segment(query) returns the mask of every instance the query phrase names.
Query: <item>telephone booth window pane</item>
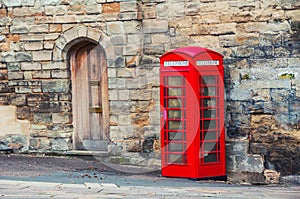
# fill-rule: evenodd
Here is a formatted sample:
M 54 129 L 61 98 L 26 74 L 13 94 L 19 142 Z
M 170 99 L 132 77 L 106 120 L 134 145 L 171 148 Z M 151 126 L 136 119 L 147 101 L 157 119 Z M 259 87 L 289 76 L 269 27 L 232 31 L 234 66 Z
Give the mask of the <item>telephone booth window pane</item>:
M 203 95 L 206 96 L 216 96 L 216 87 L 212 87 L 210 86 L 208 87 L 203 87 Z
M 216 118 L 216 110 L 214 109 L 207 109 L 205 110 L 204 111 L 204 115 L 203 113 L 204 117 L 205 118 Z
M 216 76 L 203 76 L 202 80 L 203 78 L 203 84 L 207 85 L 210 84 L 216 84 L 217 83 L 216 78 Z
M 214 120 L 207 120 L 205 121 L 204 122 L 204 129 L 215 129 L 216 127 L 216 121 Z
M 183 95 L 182 90 L 181 88 L 169 88 L 168 95 L 171 96 L 182 96 Z
M 168 104 L 170 108 L 181 108 L 182 104 L 181 103 L 181 99 L 168 99 Z
M 213 131 L 206 131 L 208 132 L 204 132 L 204 136 L 203 139 L 206 140 L 217 140 L 217 132 Z
M 168 135 L 169 141 L 171 141 L 176 140 L 174 141 L 179 140 L 185 140 L 186 138 L 185 137 L 185 133 L 183 132 L 169 132 Z
M 169 143 L 168 146 L 168 150 L 171 152 L 183 152 L 184 148 L 185 147 L 181 144 L 175 143 Z
M 182 129 L 181 122 L 182 121 L 170 121 L 168 122 L 169 126 L 169 129 L 174 130 L 181 130 Z
M 179 154 L 168 154 L 168 162 L 171 163 L 182 164 L 186 163 L 186 160 L 185 155 Z
M 204 163 L 207 163 L 218 162 L 218 158 L 217 153 L 212 153 L 208 154 L 205 154 L 204 159 Z
M 168 118 L 171 119 L 180 119 L 181 117 L 181 110 L 169 110 L 168 113 Z
M 182 86 L 183 84 L 182 77 L 178 76 L 170 76 L 172 77 L 168 77 L 168 85 L 171 86 Z
M 205 142 L 204 145 L 204 151 L 207 152 L 216 151 L 217 150 L 216 143 L 214 142 Z
M 205 98 L 204 101 L 204 105 L 205 107 L 209 107 L 216 106 L 216 99 L 212 98 Z

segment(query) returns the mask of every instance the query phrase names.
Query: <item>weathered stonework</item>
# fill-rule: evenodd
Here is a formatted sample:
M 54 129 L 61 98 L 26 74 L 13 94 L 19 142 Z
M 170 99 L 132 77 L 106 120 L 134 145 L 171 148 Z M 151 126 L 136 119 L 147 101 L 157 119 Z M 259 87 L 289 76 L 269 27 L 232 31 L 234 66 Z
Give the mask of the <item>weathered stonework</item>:
M 300 106 L 299 102 L 300 94 L 299 70 L 300 62 L 300 27 L 300 4 L 295 0 L 278 1 L 264 0 L 202 0 L 196 1 L 146 0 L 140 1 L 134 0 L 122 1 L 118 0 L 74 1 L 44 0 L 0 0 L 0 106 L 10 105 L 17 107 L 16 111 L 17 119 L 27 121 L 31 124 L 26 137 L 21 131 L 19 140 L 16 131 L 13 135 L 0 131 L 1 139 L 15 149 L 19 149 L 23 152 L 56 152 L 63 153 L 73 149 L 72 139 L 74 134 L 73 124 L 71 71 L 69 63 L 68 52 L 82 40 L 95 42 L 102 46 L 106 54 L 108 70 L 108 94 L 110 113 L 110 141 L 109 150 L 112 162 L 124 164 L 136 164 L 151 167 L 160 166 L 159 77 L 159 56 L 172 49 L 189 45 L 195 45 L 212 49 L 224 55 L 226 98 L 227 165 L 228 176 L 236 180 L 264 181 L 264 169 L 274 170 L 282 175 L 299 174 Z

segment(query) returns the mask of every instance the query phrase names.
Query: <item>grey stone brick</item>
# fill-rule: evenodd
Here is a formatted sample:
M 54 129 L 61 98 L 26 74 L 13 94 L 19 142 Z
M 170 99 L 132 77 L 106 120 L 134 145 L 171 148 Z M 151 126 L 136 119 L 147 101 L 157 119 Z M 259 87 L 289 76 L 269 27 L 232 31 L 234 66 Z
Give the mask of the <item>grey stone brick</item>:
M 42 83 L 42 91 L 46 93 L 48 92 L 53 93 L 65 93 L 70 92 L 70 81 L 68 80 L 44 80 Z
M 32 57 L 30 53 L 22 52 L 17 52 L 15 55 L 15 57 L 16 61 L 21 62 L 27 62 L 32 61 Z

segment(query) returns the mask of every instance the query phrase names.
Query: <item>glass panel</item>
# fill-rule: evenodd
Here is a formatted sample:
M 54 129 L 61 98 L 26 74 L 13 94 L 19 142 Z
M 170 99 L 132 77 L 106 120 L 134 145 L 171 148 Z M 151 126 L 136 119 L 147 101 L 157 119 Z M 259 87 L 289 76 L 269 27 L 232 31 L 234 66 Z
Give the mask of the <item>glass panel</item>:
M 215 129 L 216 127 L 216 121 L 214 120 L 207 120 L 205 121 L 204 122 L 204 129 Z
M 216 87 L 203 87 L 203 95 L 206 96 L 216 96 Z
M 186 163 L 185 159 L 185 155 L 179 154 L 168 154 L 168 159 L 169 161 L 167 162 L 172 163 L 177 163 L 179 164 Z
M 204 132 L 204 140 L 217 140 L 218 139 L 217 136 L 217 132 L 213 131 L 208 131 L 210 132 Z
M 217 83 L 216 80 L 216 76 L 203 76 L 203 84 L 216 84 Z
M 169 132 L 168 134 L 169 140 L 185 140 L 185 133 L 181 132 Z
M 214 98 L 208 98 L 204 99 L 204 106 L 207 107 L 212 106 L 216 106 L 216 99 Z
M 176 108 L 181 108 L 181 99 L 168 99 L 168 103 L 169 107 Z
M 216 118 L 216 110 L 214 109 L 208 109 L 204 110 L 204 118 Z
M 214 142 L 205 142 L 204 145 L 204 151 L 207 152 L 216 151 L 216 143 Z
M 218 162 L 217 153 L 212 153 L 210 154 L 205 154 L 204 157 L 204 161 L 205 163 Z
M 173 77 L 168 77 L 168 85 L 171 86 L 182 86 L 182 77 L 178 76 L 171 76 Z
M 168 110 L 168 118 L 173 119 L 180 119 L 181 117 L 181 110 Z
M 182 144 L 174 143 L 169 143 L 168 146 L 169 151 L 172 152 L 181 152 L 185 149 L 184 148 Z
M 168 122 L 169 126 L 169 129 L 176 130 L 180 130 L 182 128 L 181 123 L 181 121 L 170 121 Z
M 180 88 L 169 88 L 168 91 L 168 96 L 182 96 L 182 89 Z

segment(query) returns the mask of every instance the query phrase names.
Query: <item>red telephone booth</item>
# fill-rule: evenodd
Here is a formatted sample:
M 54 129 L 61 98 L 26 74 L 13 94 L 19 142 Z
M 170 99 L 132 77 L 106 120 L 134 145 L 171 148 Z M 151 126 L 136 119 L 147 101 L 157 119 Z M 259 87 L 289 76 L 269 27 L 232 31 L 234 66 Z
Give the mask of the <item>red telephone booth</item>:
M 172 177 L 198 178 L 217 177 L 221 177 L 226 176 L 225 151 L 224 112 L 224 83 L 223 56 L 220 54 L 211 50 L 199 47 L 185 47 L 173 50 L 162 55 L 160 59 L 160 76 L 161 82 L 160 91 L 161 113 L 161 131 L 162 175 Z

